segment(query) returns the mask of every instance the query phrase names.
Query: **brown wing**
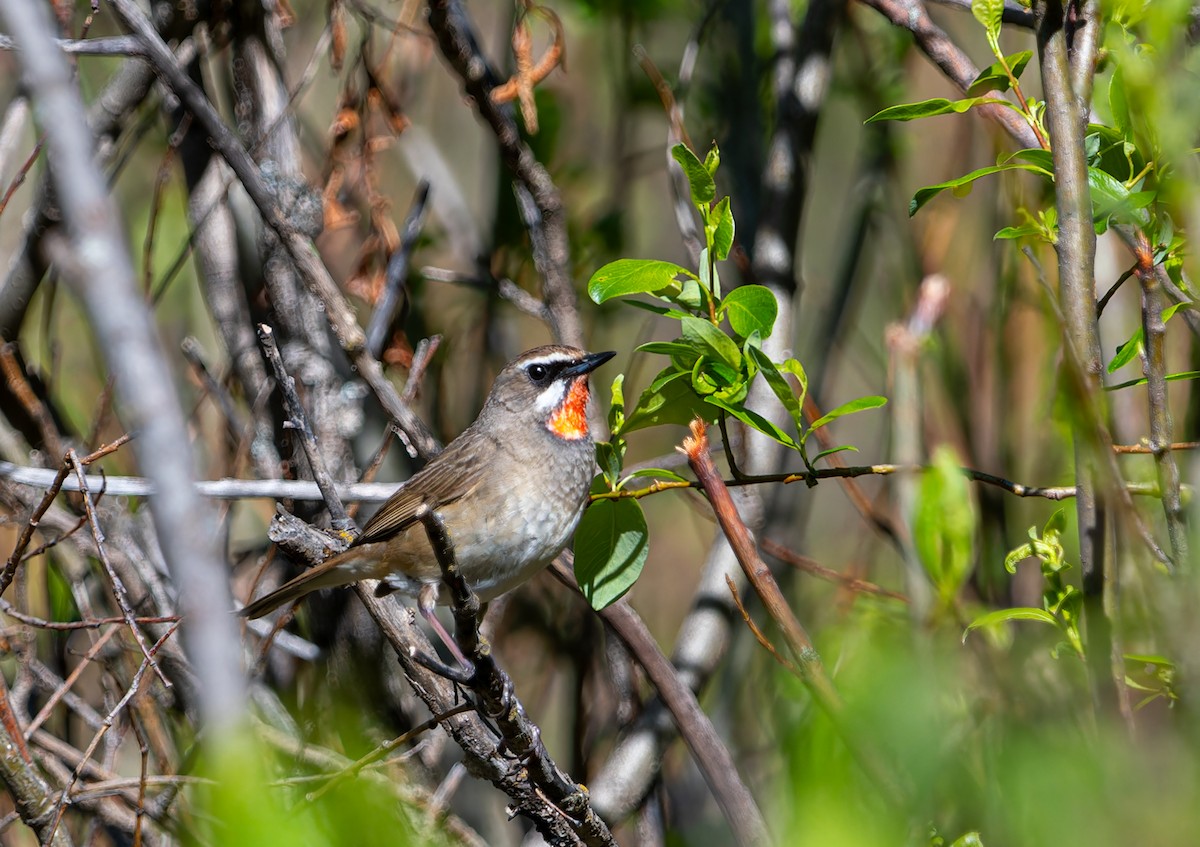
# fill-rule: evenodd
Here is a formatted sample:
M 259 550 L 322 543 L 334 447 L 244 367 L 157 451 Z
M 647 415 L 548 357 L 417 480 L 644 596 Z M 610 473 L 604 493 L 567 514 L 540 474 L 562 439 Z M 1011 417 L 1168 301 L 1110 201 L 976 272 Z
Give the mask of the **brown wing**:
M 463 452 L 455 441 L 432 462 L 402 485 L 366 523 L 361 534 L 354 542 L 354 546 L 386 540 L 409 527 L 417 520 L 416 514 L 422 503 L 436 509 L 453 502 L 471 493 L 479 484 L 478 474 L 472 474 L 458 459 Z

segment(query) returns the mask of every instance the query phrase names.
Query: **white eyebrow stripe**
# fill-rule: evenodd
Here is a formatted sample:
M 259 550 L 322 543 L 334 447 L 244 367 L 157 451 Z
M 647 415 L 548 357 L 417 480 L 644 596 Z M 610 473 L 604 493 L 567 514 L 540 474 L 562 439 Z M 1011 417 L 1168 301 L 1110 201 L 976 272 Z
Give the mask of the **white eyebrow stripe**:
M 532 365 L 537 364 L 547 365 L 552 364 L 570 364 L 575 362 L 576 358 L 568 354 L 562 353 L 551 353 L 546 355 L 526 360 L 522 363 L 522 368 L 527 368 Z

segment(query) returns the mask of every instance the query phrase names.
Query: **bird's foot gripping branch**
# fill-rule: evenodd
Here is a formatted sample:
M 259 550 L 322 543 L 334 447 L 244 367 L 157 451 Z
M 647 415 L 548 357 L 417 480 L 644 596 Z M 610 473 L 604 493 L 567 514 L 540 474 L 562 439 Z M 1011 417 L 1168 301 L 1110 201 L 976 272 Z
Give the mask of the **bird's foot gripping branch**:
M 681 143 L 671 153 L 687 177 L 691 203 L 699 215 L 705 241 L 695 270 L 664 260 L 620 259 L 596 270 L 587 286 L 589 295 L 598 305 L 617 298 L 630 305 L 680 322 L 678 338 L 642 344 L 636 351 L 669 357 L 669 363 L 654 377 L 631 408 L 625 409 L 623 374 L 614 379 L 609 417 L 611 440 L 595 444 L 601 475 L 593 486 L 593 502 L 580 523 L 575 539 L 575 575 L 583 592 L 594 608 L 602 609 L 622 596 L 638 578 L 648 553 L 647 523 L 636 499 L 647 491 L 627 488 L 633 479 L 656 478 L 658 487 L 689 484 L 682 476 L 668 469 L 646 468 L 625 472 L 626 437 L 636 430 L 663 424 L 688 425 L 695 417 L 725 429 L 729 417 L 795 451 L 809 472 L 827 455 L 857 448 L 842 444 L 809 457 L 806 444 L 814 432 L 842 416 L 884 405 L 887 399 L 873 395 L 852 400 L 809 422 L 803 412 L 808 380 L 800 361 L 790 357 L 776 362 L 763 350 L 763 341 L 772 334 L 778 313 L 778 300 L 768 287 L 746 283 L 724 293 L 717 264 L 728 259 L 735 243 L 735 223 L 729 196 L 718 198 L 715 179 L 721 157 L 715 144 L 702 160 Z M 751 384 L 761 375 L 788 414 L 788 423 L 782 427 L 746 404 Z M 725 449 L 733 476 L 742 478 L 725 437 Z M 648 295 L 658 302 L 630 299 L 634 295 Z

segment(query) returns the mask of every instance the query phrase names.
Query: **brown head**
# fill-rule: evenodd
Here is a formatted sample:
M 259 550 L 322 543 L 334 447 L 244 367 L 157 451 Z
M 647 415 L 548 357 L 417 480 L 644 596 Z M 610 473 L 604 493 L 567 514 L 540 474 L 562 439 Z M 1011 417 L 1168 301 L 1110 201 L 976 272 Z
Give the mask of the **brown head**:
M 570 346 L 546 345 L 527 351 L 509 363 L 496 377 L 486 403 L 479 417 L 479 423 L 485 425 L 499 423 L 501 417 L 533 418 L 536 426 L 565 442 L 589 438 L 587 415 L 589 398 L 588 375 L 614 356 L 614 352 L 590 353 Z

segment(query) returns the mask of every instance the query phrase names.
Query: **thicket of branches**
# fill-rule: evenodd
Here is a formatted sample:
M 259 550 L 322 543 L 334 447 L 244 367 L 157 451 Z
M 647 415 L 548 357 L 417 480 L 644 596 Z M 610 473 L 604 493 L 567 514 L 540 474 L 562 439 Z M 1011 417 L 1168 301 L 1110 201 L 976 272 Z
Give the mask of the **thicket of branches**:
M 0 2 L 0 514 L 0 776 L 2 844 L 873 844 L 1176 843 L 1197 829 L 1197 587 L 1194 575 L 1198 313 L 1188 237 L 1196 214 L 1197 17 L 1188 2 L 832 0 L 741 2 L 199 2 Z M 245 623 L 234 608 L 346 545 L 363 516 L 472 420 L 499 366 L 548 340 L 619 354 L 593 381 L 598 465 L 587 543 L 475 619 L 472 597 L 447 569 L 457 638 L 478 672 L 454 681 L 419 659 L 436 653 L 406 605 L 365 585 L 315 595 L 281 617 Z M 425 528 L 453 557 L 435 514 Z

